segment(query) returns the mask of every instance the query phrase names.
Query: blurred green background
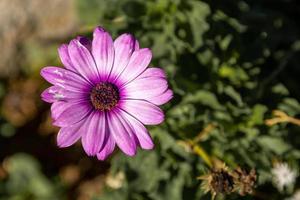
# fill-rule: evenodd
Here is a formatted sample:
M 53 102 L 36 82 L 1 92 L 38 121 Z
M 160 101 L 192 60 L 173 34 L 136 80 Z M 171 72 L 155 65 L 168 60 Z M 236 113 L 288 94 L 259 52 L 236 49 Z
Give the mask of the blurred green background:
M 300 118 L 300 52 L 300 1 L 294 0 L 146 0 L 0 0 L 0 109 L 0 200 L 7 200 L 162 200 L 189 200 L 210 199 L 212 195 L 204 193 L 200 186 L 202 182 L 196 178 L 209 172 L 212 160 L 216 159 L 226 163 L 231 168 L 242 166 L 256 169 L 258 181 L 253 195 L 240 196 L 236 194 L 216 197 L 219 199 L 234 199 L 299 200 L 300 181 L 298 179 L 282 191 L 277 189 L 272 172 L 275 162 L 286 162 L 295 171 L 299 172 L 300 146 L 300 126 L 287 122 L 266 124 L 267 119 L 275 118 L 271 111 L 278 110 L 293 118 Z M 61 66 L 57 53 L 59 44 L 67 42 L 77 35 L 91 36 L 93 28 L 99 25 L 105 27 L 115 37 L 124 32 L 130 32 L 138 38 L 142 47 L 152 48 L 154 58 L 151 65 L 161 67 L 167 72 L 171 87 L 175 94 L 173 100 L 162 108 L 166 111 L 166 121 L 161 125 L 148 128 L 155 141 L 156 147 L 153 151 L 139 151 L 136 157 L 127 157 L 118 151 L 106 161 L 102 162 L 86 156 L 80 144 L 64 149 L 58 149 L 55 139 L 58 129 L 52 126 L 49 111 L 49 105 L 41 101 L 39 95 L 48 85 L 39 75 L 40 68 L 48 65 Z M 196 143 L 200 151 L 195 152 L 186 144 L 200 133 L 201 137 Z

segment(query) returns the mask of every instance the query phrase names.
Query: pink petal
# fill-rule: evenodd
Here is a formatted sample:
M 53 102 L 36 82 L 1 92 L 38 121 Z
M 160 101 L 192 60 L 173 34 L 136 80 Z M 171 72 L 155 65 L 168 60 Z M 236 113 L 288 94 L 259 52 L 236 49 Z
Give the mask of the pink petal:
M 164 115 L 162 110 L 157 106 L 149 102 L 142 100 L 134 100 L 128 99 L 126 100 L 120 100 L 119 103 L 119 107 L 125 111 L 133 116 L 144 124 L 149 125 L 154 125 L 162 123 L 164 119 Z
M 75 92 L 66 90 L 58 86 L 52 86 L 43 91 L 43 92 L 41 95 L 42 99 L 47 102 L 52 103 L 59 100 L 64 101 L 76 101 L 85 99 L 88 100 L 88 95 L 85 93 Z
M 58 86 L 53 86 L 51 87 L 50 87 L 44 90 L 41 95 L 42 100 L 49 103 L 52 103 L 58 100 L 57 96 L 55 96 L 55 92 L 56 94 L 57 92 L 56 88 L 53 88 Z
M 46 80 L 52 84 L 60 87 L 70 91 L 80 92 L 87 91 L 90 87 L 91 86 L 87 81 L 77 74 L 65 69 L 57 67 L 46 67 L 41 70 L 41 76 L 45 78 Z
M 145 78 L 138 78 L 134 80 L 126 85 L 120 90 L 123 95 L 124 93 L 124 98 L 129 99 L 143 99 L 147 100 L 151 98 L 159 95 L 164 93 L 167 90 L 168 86 L 166 79 L 162 78 L 152 77 L 147 77 Z
M 150 62 L 152 57 L 152 53 L 151 53 L 150 49 L 145 48 L 136 51 L 133 53 L 127 66 L 119 77 L 119 79 L 123 81 L 125 85 L 125 83 L 129 82 L 134 79 L 138 76 L 146 69 Z
M 111 37 L 108 32 L 106 32 L 103 28 L 99 27 L 97 27 L 94 31 L 93 35 L 92 48 L 92 53 L 96 63 L 99 73 L 100 74 L 102 79 L 107 80 L 108 77 L 112 68 L 112 67 L 114 60 L 114 50 L 113 41 Z
M 92 47 L 92 43 L 90 39 L 82 36 L 77 36 L 77 38 L 76 38 L 79 42 L 81 44 L 87 48 L 85 49 L 88 49 L 91 53 Z
M 69 103 L 62 101 L 56 101 L 58 102 L 54 102 L 51 106 L 51 116 L 53 120 L 56 120 L 58 117 L 59 116 L 68 108 L 73 105 L 71 104 L 73 103 Z
M 106 121 L 105 112 L 93 112 L 86 121 L 85 125 L 84 126 L 85 134 L 83 134 L 82 139 L 82 144 L 84 149 L 87 154 L 88 155 L 93 156 L 97 154 L 102 148 L 104 144 L 105 140 L 106 134 L 108 134 L 108 129 Z
M 61 61 L 65 68 L 74 72 L 75 71 L 76 71 L 71 61 L 68 50 L 68 45 L 66 44 L 62 44 L 58 49 L 59 56 Z
M 173 94 L 172 90 L 168 89 L 168 90 L 164 92 L 164 93 L 157 96 L 148 98 L 147 101 L 148 101 L 156 105 L 161 105 L 166 103 L 172 99 L 173 98 Z
M 76 39 L 73 39 L 70 43 L 68 47 L 69 54 L 73 65 L 77 72 L 85 78 L 93 83 L 97 83 L 99 80 L 99 73 L 98 73 L 96 65 L 92 56 L 89 50 L 82 44 Z
M 143 99 L 148 101 L 156 105 L 161 105 L 167 102 L 173 97 L 173 93 L 172 91 L 167 89 L 168 85 L 166 80 L 166 76 L 165 71 L 159 68 L 147 68 L 142 74 L 132 81 L 126 84 L 121 88 L 121 92 L 123 95 L 125 99 Z
M 64 147 L 68 147 L 72 145 L 78 141 L 82 135 L 83 131 L 82 129 L 82 125 L 84 121 L 84 120 L 80 122 L 68 127 L 62 127 L 59 131 L 57 137 L 57 145 L 62 148 Z
M 135 39 L 131 34 L 121 34 L 114 42 L 115 55 L 114 64 L 111 73 L 111 78 L 113 79 L 119 76 L 123 70 L 124 70 L 128 63 L 133 52 L 139 48 Z
M 154 77 L 166 78 L 166 75 L 163 69 L 159 68 L 149 67 L 151 68 L 147 68 L 138 78 Z
M 138 143 L 143 149 L 153 149 L 154 145 L 152 139 L 147 130 L 143 124 L 131 115 L 126 112 L 122 110 L 120 110 L 121 113 L 123 117 L 123 119 L 125 119 L 131 127 L 134 132 L 135 136 L 137 137 Z
M 115 147 L 115 142 L 111 135 L 109 134 L 108 133 L 108 138 L 105 144 L 105 145 L 101 151 L 97 154 L 97 158 L 100 160 L 104 160 L 114 151 Z
M 114 140 L 120 149 L 126 154 L 130 156 L 131 156 L 135 155 L 136 151 L 136 145 L 135 140 L 131 137 L 132 131 L 132 130 L 128 124 L 123 120 L 118 112 L 112 111 L 108 114 L 108 120 L 110 132 Z
M 56 120 L 53 124 L 60 127 L 64 127 L 69 126 L 76 123 L 80 121 L 84 118 L 91 112 L 92 108 L 87 102 L 76 102 L 78 103 L 74 103 L 66 109 L 58 116 Z

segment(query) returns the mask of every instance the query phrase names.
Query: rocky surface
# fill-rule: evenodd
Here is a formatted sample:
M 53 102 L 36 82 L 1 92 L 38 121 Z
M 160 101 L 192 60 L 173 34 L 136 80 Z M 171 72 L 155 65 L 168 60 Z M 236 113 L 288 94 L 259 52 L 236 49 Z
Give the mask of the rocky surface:
M 24 57 L 26 54 L 22 47 L 25 41 L 29 39 L 38 40 L 42 42 L 64 38 L 69 34 L 75 31 L 77 23 L 75 4 L 74 0 L 53 0 L 49 1 L 37 0 L 0 0 L 0 44 L 1 48 L 0 61 L 0 77 L 14 76 L 20 70 L 20 66 Z

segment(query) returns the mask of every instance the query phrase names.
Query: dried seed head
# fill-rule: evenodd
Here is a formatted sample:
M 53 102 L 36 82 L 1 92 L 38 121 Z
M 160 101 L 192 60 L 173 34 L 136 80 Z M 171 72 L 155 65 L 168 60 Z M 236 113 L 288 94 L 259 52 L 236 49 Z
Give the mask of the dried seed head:
M 249 170 L 243 169 L 239 167 L 233 171 L 229 169 L 224 163 L 218 165 L 207 174 L 197 178 L 203 180 L 202 185 L 202 189 L 206 192 L 211 192 L 213 200 L 217 195 L 226 195 L 237 191 L 240 195 L 252 194 L 254 190 L 255 185 L 257 178 L 256 171 L 253 169 Z
M 223 169 L 219 169 L 221 170 L 212 171 L 212 179 L 210 183 L 211 186 L 216 193 L 227 194 L 231 193 L 233 191 L 234 185 L 233 177 L 228 173 L 229 172 Z
M 213 200 L 215 196 L 219 194 L 223 194 L 221 195 L 232 193 L 234 189 L 234 181 L 233 177 L 226 166 L 225 165 L 225 164 L 217 168 L 213 169 L 207 174 L 203 176 L 199 177 L 199 179 L 203 180 L 202 185 L 202 189 L 206 192 L 211 192 Z
M 244 195 L 253 193 L 253 189 L 254 189 L 257 178 L 256 172 L 255 169 L 248 170 L 238 167 L 238 168 L 234 170 L 233 175 L 236 188 L 235 188 L 239 193 L 240 195 L 244 196 Z

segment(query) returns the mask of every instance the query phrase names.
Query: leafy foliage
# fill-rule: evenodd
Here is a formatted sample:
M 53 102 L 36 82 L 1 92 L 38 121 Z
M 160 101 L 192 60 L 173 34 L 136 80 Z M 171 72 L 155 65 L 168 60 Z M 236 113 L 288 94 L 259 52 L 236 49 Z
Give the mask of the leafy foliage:
M 297 44 L 299 29 L 292 24 L 298 23 L 291 16 L 296 14 L 296 10 L 289 11 L 292 5 L 279 0 L 275 4 L 265 1 L 253 3 L 249 1 L 233 1 L 163 0 L 144 1 L 134 0 L 125 1 L 103 1 L 101 6 L 107 8 L 107 12 L 101 14 L 99 21 L 110 30 L 120 33 L 125 32 L 133 32 L 141 41 L 142 46 L 150 46 L 154 53 L 154 66 L 160 66 L 167 71 L 175 96 L 171 103 L 166 106 L 166 123 L 150 131 L 156 141 L 156 149 L 152 152 L 141 152 L 134 158 L 125 158 L 119 155 L 112 159 L 112 170 L 125 172 L 126 178 L 124 185 L 121 189 L 109 191 L 102 199 L 198 199 L 203 196 L 196 177 L 204 173 L 208 168 L 203 159 L 178 145 L 179 140 L 190 140 L 209 124 L 214 124 L 216 128 L 208 134 L 199 144 L 211 158 L 219 158 L 231 166 L 243 165 L 257 169 L 259 176 L 258 190 L 270 189 L 271 176 L 270 171 L 274 159 L 298 163 L 299 145 L 296 141 L 299 137 L 296 132 L 300 128 L 294 127 L 291 133 L 290 125 L 280 124 L 269 127 L 264 124 L 264 120 L 271 116 L 271 110 L 280 109 L 292 116 L 299 115 L 298 106 L 299 92 L 292 86 L 299 83 L 294 73 L 299 72 L 296 61 L 296 55 L 299 55 Z M 274 193 L 273 200 L 279 195 Z

